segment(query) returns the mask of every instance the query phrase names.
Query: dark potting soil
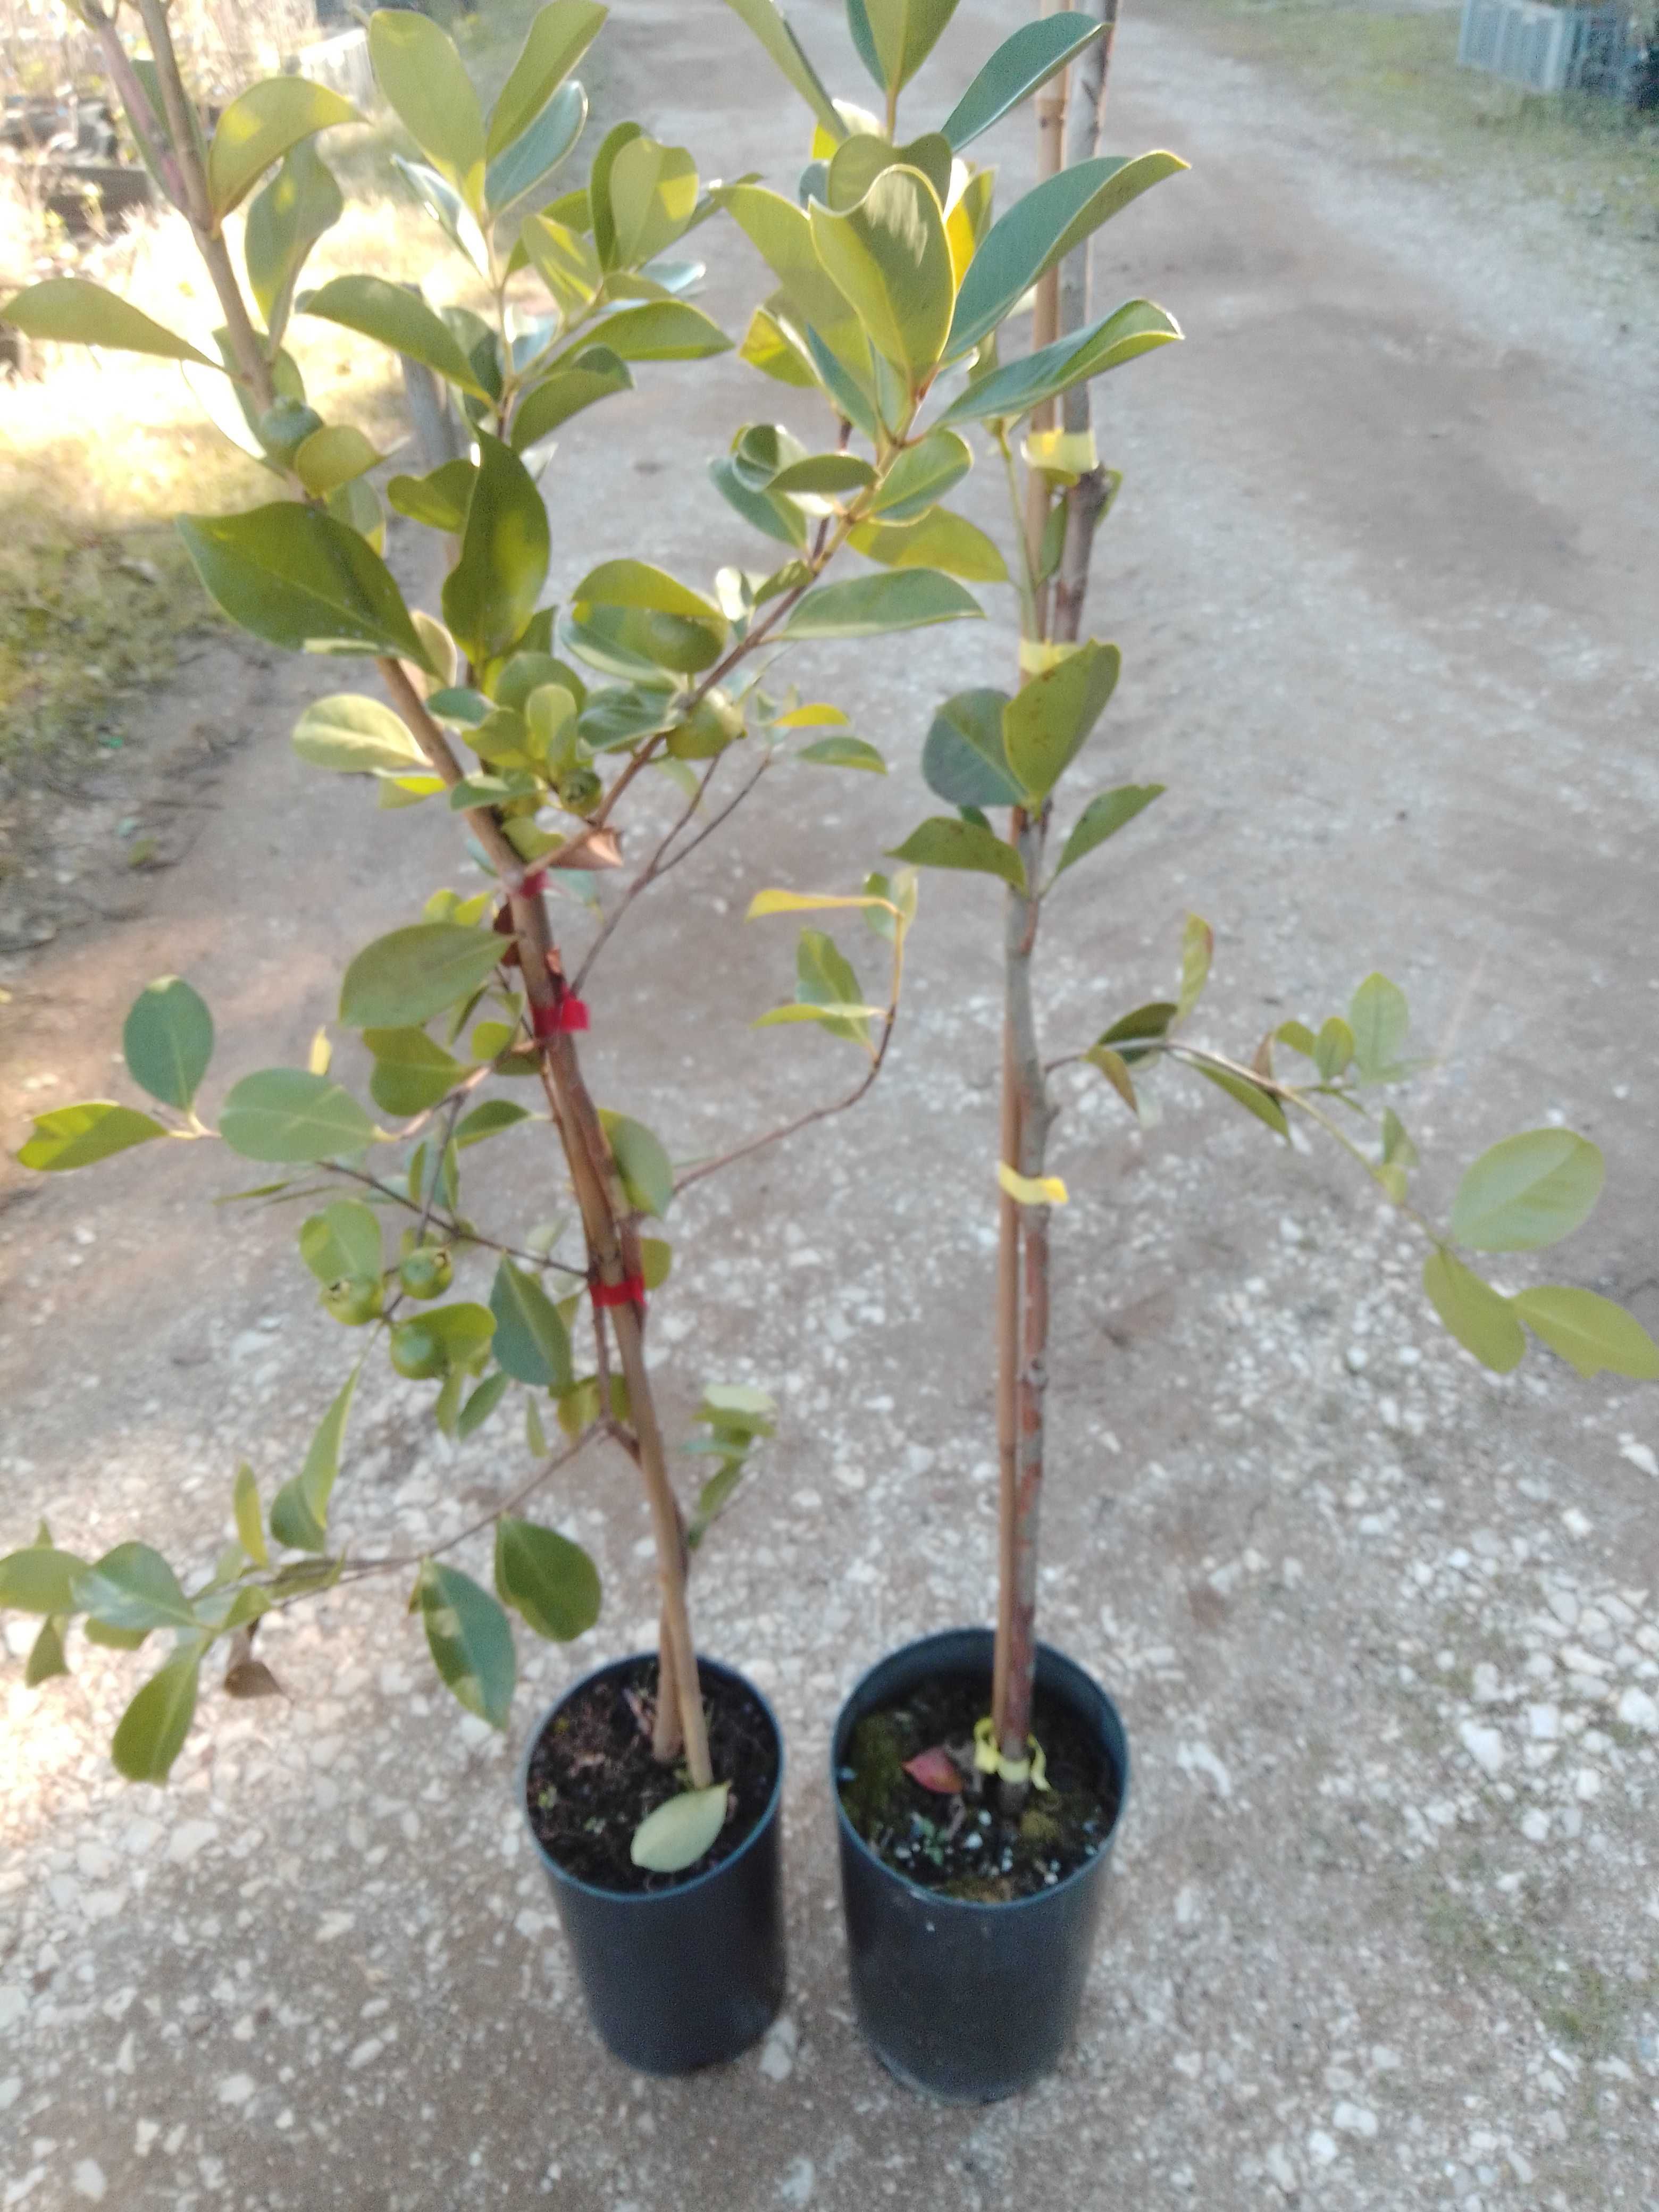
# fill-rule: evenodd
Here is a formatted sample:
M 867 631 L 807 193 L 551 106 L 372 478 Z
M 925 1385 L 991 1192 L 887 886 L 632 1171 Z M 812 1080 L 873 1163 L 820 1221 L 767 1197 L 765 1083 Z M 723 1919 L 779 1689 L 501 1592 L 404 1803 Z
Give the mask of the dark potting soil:
M 975 1723 L 990 1710 L 990 1680 L 953 1674 L 933 1679 L 867 1715 L 854 1725 L 837 1778 L 842 1804 L 857 1832 L 884 1863 L 922 1887 L 971 1902 L 1009 1902 L 1054 1886 L 1095 1855 L 1110 1833 L 1119 1804 L 1119 1777 L 1091 1735 L 1060 1700 L 1039 1688 L 1034 1700 L 1033 1732 L 1045 1756 L 1048 1790 L 1031 1790 L 1019 1816 L 1006 1818 L 998 1808 L 996 1778 L 979 1773 L 973 1763 Z M 959 1792 L 931 1790 L 904 1771 L 905 1763 L 933 1748 L 945 1750 L 963 1785 Z
M 778 1748 L 773 1728 L 759 1699 L 744 1686 L 699 1669 L 714 1776 L 731 1784 L 731 1806 L 720 1833 L 704 1856 L 675 1875 L 654 1874 L 634 1865 L 629 1853 L 635 1830 L 650 1813 L 687 1786 L 684 1768 L 659 1765 L 650 1748 L 657 1677 L 655 1659 L 642 1660 L 579 1691 L 550 1721 L 532 1753 L 526 1783 L 527 1813 L 535 1833 L 550 1854 L 574 1876 L 600 1887 L 623 1893 L 657 1892 L 675 1887 L 717 1866 L 739 1849 L 765 1813 L 778 1777 Z

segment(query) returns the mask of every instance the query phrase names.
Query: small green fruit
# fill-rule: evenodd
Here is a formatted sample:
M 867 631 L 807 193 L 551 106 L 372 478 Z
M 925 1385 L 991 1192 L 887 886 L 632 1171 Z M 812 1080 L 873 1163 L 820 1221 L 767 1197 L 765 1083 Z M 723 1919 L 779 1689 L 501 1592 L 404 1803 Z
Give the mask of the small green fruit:
M 345 1327 L 362 1326 L 378 1317 L 382 1310 L 382 1285 L 380 1279 L 358 1279 L 343 1278 L 326 1286 L 321 1294 L 321 1303 L 332 1317 Z
M 279 399 L 260 417 L 257 431 L 261 442 L 274 458 L 284 463 L 290 461 L 301 445 L 317 430 L 324 427 L 321 416 L 305 403 L 290 399 Z
M 673 757 L 687 761 L 713 758 L 745 734 L 744 711 L 717 688 L 700 702 L 686 722 L 669 733 L 665 748 Z
M 604 787 L 600 777 L 590 767 L 576 766 L 564 771 L 557 779 L 556 790 L 560 804 L 568 811 L 584 817 L 592 813 L 604 797 Z
M 424 1300 L 441 1297 L 450 1286 L 453 1277 L 453 1264 L 449 1252 L 446 1249 L 428 1247 L 411 1252 L 400 1261 L 398 1273 L 402 1287 L 410 1297 Z
M 392 1332 L 389 1349 L 392 1365 L 398 1373 L 410 1379 L 431 1379 L 446 1374 L 447 1364 L 444 1346 L 440 1337 L 417 1320 L 395 1325 Z

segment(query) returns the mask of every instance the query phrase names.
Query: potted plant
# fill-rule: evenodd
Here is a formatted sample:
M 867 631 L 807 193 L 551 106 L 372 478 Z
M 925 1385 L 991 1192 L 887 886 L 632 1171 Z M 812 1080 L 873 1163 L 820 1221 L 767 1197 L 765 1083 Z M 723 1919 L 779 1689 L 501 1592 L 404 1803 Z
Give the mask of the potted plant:
M 377 14 L 368 33 L 379 86 L 421 151 L 401 169 L 459 258 L 469 305 L 435 310 L 419 294 L 365 274 L 301 289 L 307 255 L 342 210 L 318 135 L 356 119 L 341 96 L 297 77 L 252 85 L 204 138 L 172 47 L 164 0 L 140 0 L 150 53 L 132 57 L 96 0 L 82 6 L 145 155 L 195 234 L 224 323 L 202 347 L 90 283 L 53 279 L 6 302 L 5 318 L 33 337 L 143 352 L 188 363 L 217 423 L 273 477 L 273 499 L 250 512 L 179 520 L 204 587 L 230 618 L 272 645 L 374 658 L 386 696 L 341 692 L 307 708 L 294 744 L 310 767 L 373 780 L 383 807 L 429 805 L 456 815 L 483 887 L 443 890 L 349 959 L 337 1018 L 365 1050 L 374 1115 L 334 1067 L 325 1031 L 304 1066 L 257 1069 L 233 1084 L 210 1126 L 198 1106 L 215 1044 L 210 1012 L 189 981 L 164 977 L 139 996 L 123 1032 L 126 1069 L 149 1103 L 88 1101 L 40 1115 L 19 1158 L 40 1171 L 76 1170 L 153 1142 L 219 1142 L 268 1175 L 247 1199 L 308 1202 L 298 1247 L 327 1310 L 361 1347 L 295 1474 L 267 1500 L 246 1466 L 233 1486 L 235 1540 L 196 1575 L 138 1540 L 87 1561 L 41 1531 L 0 1562 L 0 1603 L 42 1616 L 27 1679 L 64 1672 L 71 1620 L 95 1643 L 130 1647 L 171 1633 L 173 1651 L 131 1699 L 114 1734 L 113 1759 L 128 1778 L 163 1781 L 193 1721 L 204 1662 L 222 1652 L 232 1696 L 277 1687 L 256 1645 L 260 1618 L 352 1577 L 398 1576 L 441 1678 L 465 1707 L 504 1729 L 516 1679 L 513 1622 L 567 1640 L 594 1622 L 600 1595 L 592 1560 L 530 1509 L 577 1453 L 605 1441 L 634 1463 L 649 1504 L 661 1596 L 660 1646 L 579 1682 L 535 1730 L 522 1771 L 525 1802 L 599 2029 L 619 2056 L 659 2071 L 728 2057 L 763 2031 L 782 1996 L 779 1730 L 756 1690 L 696 1653 L 686 1589 L 691 1559 L 773 1418 L 764 1393 L 709 1382 L 694 1424 L 707 1474 L 690 1513 L 681 1508 L 645 1351 L 647 1303 L 669 1273 L 669 1246 L 647 1232 L 683 1186 L 857 1100 L 878 1073 L 893 1030 L 915 882 L 878 876 L 848 897 L 763 894 L 756 913 L 850 908 L 878 926 L 891 985 L 872 1004 L 818 915 L 799 939 L 797 997 L 763 1019 L 819 1023 L 857 1048 L 862 1073 L 848 1094 L 681 1173 L 641 1120 L 594 1101 L 583 1061 L 584 1033 L 612 1013 L 589 979 L 631 907 L 738 806 L 803 728 L 812 767 L 881 768 L 876 750 L 761 676 L 798 639 L 875 634 L 978 612 L 963 586 L 935 567 L 824 583 L 850 532 L 789 469 L 782 434 L 741 435 L 722 483 L 787 541 L 787 561 L 765 575 L 722 571 L 711 597 L 641 559 L 605 561 L 578 580 L 562 620 L 543 605 L 550 532 L 537 476 L 550 434 L 575 411 L 629 389 L 634 362 L 699 361 L 730 342 L 684 295 L 700 271 L 672 250 L 712 210 L 690 154 L 620 123 L 598 148 L 586 186 L 559 188 L 587 105 L 572 71 L 605 16 L 593 0 L 551 0 L 487 113 L 449 37 L 417 12 Z M 459 1443 L 521 1411 L 526 1464 L 468 1536 L 493 1543 L 493 1590 L 456 1563 L 459 1537 L 416 1559 L 380 1558 L 341 1540 L 330 1521 L 358 1377 L 382 1356 Z M 288 340 L 312 319 L 371 338 L 435 375 L 459 422 L 456 458 L 386 484 L 386 499 L 446 549 L 439 617 L 411 609 L 381 555 L 386 518 L 368 477 L 382 458 L 357 427 L 319 418 Z M 522 1173 L 525 1218 L 487 1228 L 471 1217 L 470 1153 L 507 1140 L 544 1147 Z M 649 778 L 677 787 L 676 818 L 622 875 L 624 826 Z M 575 1203 L 573 1227 L 538 1227 L 554 1158 Z
M 1139 187 L 1183 167 L 1169 155 L 1115 164 L 1097 155 L 1115 3 L 1093 20 L 1063 13 L 1027 24 L 1003 46 L 940 132 L 954 150 L 967 141 L 961 121 L 1007 112 L 988 85 L 1013 76 L 1015 55 L 1041 67 L 1037 185 L 994 222 L 987 171 L 959 188 L 981 226 L 948 315 L 945 362 L 979 348 L 967 381 L 919 442 L 975 424 L 1007 477 L 1020 622 L 1018 690 L 970 690 L 945 702 L 927 733 L 921 761 L 930 787 L 954 811 L 923 822 L 890 855 L 911 866 L 971 870 L 1004 887 L 1005 1012 L 1000 1158 L 1000 1246 L 995 1291 L 1000 1590 L 996 1628 L 957 1629 L 907 1645 L 867 1673 L 842 1707 L 830 1749 L 854 1996 L 864 2029 L 890 2069 L 916 2086 L 967 2102 L 1010 2094 L 1053 2068 L 1072 2038 L 1089 1966 L 1108 1859 L 1130 1779 L 1127 1737 L 1111 1698 L 1079 1666 L 1036 1640 L 1037 1559 L 1048 1371 L 1050 1219 L 1066 1190 L 1048 1170 L 1057 1072 L 1073 1067 L 1108 1082 L 1133 1113 L 1146 1070 L 1166 1060 L 1200 1074 L 1283 1139 L 1297 1115 L 1342 1146 L 1426 1237 L 1424 1291 L 1451 1334 L 1489 1368 L 1507 1372 L 1522 1358 L 1528 1328 L 1582 1372 L 1659 1377 L 1659 1347 L 1621 1307 L 1586 1290 L 1554 1285 L 1502 1297 L 1459 1254 L 1540 1249 L 1571 1232 L 1595 1206 L 1603 1176 L 1600 1152 L 1569 1130 L 1547 1127 L 1503 1139 L 1468 1169 L 1443 1230 L 1411 1200 L 1415 1148 L 1394 1109 L 1376 1097 L 1409 1075 L 1405 996 L 1377 974 L 1318 1028 L 1281 1023 L 1246 1061 L 1190 1041 L 1188 1026 L 1210 972 L 1212 931 L 1188 917 L 1176 995 L 1132 1009 L 1059 1057 L 1046 1057 L 1034 987 L 1035 954 L 1052 889 L 1159 797 L 1163 786 L 1126 784 L 1090 796 L 1060 836 L 1055 798 L 1111 697 L 1120 664 L 1115 646 L 1079 637 L 1092 539 L 1119 486 L 1096 452 L 1087 393 L 1097 368 L 1084 240 Z M 952 8 L 848 0 L 853 43 L 885 98 L 885 117 L 829 165 L 832 205 L 837 162 L 911 160 L 928 137 L 894 152 L 900 91 L 947 24 Z M 759 0 L 731 0 L 809 97 L 817 77 Z M 1012 302 L 1035 286 L 1030 352 L 998 363 L 992 302 Z M 1142 303 L 1139 351 L 1180 335 L 1170 319 Z M 1082 81 L 1066 149 L 1068 64 Z M 1310 1071 L 1292 1079 L 1275 1062 L 1282 1050 Z M 878 336 L 896 372 L 902 354 Z

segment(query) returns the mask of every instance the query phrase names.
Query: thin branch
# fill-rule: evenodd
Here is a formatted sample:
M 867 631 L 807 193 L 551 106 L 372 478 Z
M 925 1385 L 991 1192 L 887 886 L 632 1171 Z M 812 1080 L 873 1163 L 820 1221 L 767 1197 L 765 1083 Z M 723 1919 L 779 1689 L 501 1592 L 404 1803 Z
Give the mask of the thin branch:
M 355 1561 L 340 1577 L 342 1582 L 418 1565 L 426 1559 L 443 1555 L 524 1504 L 544 1484 L 569 1464 L 605 1427 L 603 1422 L 594 1422 L 563 1449 L 544 1462 L 528 1480 L 484 1514 L 440 1543 L 410 1554 Z
M 452 1213 L 436 1210 L 431 1218 L 459 1241 L 495 1250 L 533 1268 L 550 1268 L 585 1282 L 586 1270 L 494 1238 L 471 1226 L 465 1226 Z M 367 1186 L 383 1197 L 414 1213 L 421 1211 L 412 1200 L 366 1171 L 336 1162 L 319 1164 L 323 1169 Z

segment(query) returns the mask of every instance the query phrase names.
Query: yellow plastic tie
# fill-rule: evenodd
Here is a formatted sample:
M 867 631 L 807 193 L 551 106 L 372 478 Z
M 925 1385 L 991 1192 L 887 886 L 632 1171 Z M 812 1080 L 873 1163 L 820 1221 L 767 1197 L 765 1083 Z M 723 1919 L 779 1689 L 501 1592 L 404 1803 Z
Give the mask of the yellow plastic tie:
M 1030 677 L 1046 673 L 1081 649 L 1079 646 L 1070 643 L 1022 639 L 1019 647 L 1019 665 L 1022 674 Z
M 975 1762 L 976 1769 L 1012 1784 L 1027 1783 L 1040 1792 L 1048 1792 L 1051 1786 L 1046 1779 L 1046 1756 L 1034 1736 L 1028 1737 L 1029 1757 L 1012 1760 L 1001 1754 L 996 1744 L 993 1717 L 986 1716 L 975 1723 Z
M 1024 441 L 1024 456 L 1029 466 L 1048 478 L 1054 484 L 1068 488 L 1098 466 L 1098 453 L 1092 428 L 1080 432 L 1070 432 L 1061 429 L 1030 433 Z

